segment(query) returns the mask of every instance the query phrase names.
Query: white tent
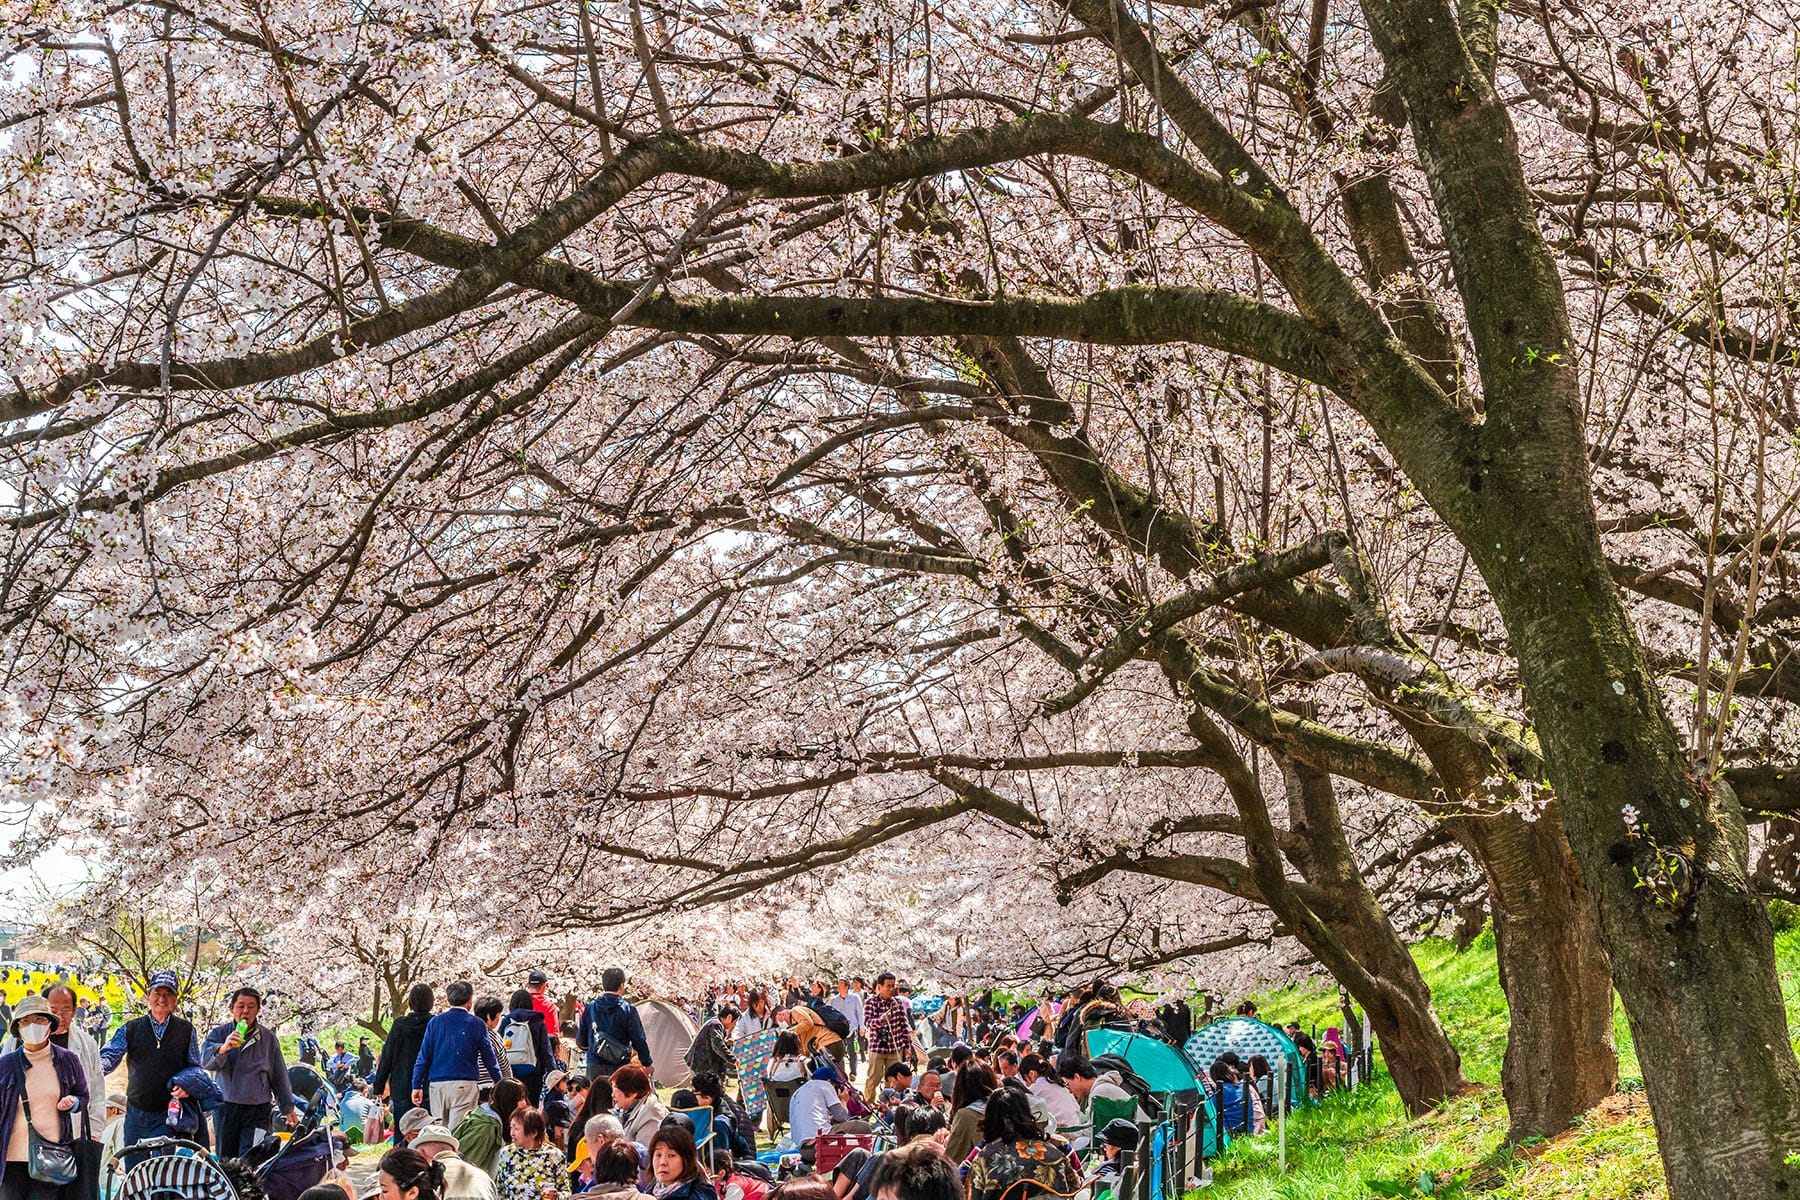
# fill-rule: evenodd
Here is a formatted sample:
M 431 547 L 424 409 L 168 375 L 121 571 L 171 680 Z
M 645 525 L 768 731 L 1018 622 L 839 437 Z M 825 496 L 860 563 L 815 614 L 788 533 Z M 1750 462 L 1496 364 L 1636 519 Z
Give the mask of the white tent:
M 660 1087 L 683 1087 L 690 1080 L 691 1072 L 684 1059 L 696 1035 L 696 1026 L 689 1016 L 670 1001 L 657 999 L 648 999 L 637 1003 L 635 1007 L 643 1025 L 653 1064 L 653 1082 Z

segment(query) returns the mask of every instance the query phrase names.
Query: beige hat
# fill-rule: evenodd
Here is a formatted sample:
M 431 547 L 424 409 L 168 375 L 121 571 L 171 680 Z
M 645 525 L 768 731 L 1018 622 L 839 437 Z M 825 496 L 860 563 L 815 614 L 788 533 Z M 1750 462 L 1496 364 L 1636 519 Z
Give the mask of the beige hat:
M 39 996 L 33 995 L 25 998 L 14 1008 L 11 1032 L 15 1038 L 18 1037 L 20 1023 L 26 1018 L 36 1016 L 46 1017 L 54 1034 L 60 1027 L 60 1021 L 48 1005 L 47 1001 Z
M 414 1135 L 411 1143 L 415 1148 L 427 1144 L 444 1144 L 454 1151 L 460 1148 L 459 1140 L 446 1126 L 435 1124 L 427 1124 Z
M 546 1090 L 553 1089 L 560 1083 L 568 1078 L 567 1073 L 559 1069 L 551 1071 L 545 1080 L 544 1086 Z
M 399 1132 L 403 1135 L 411 1135 L 433 1122 L 430 1110 L 422 1107 L 416 1107 L 408 1110 L 405 1115 L 400 1118 L 398 1125 Z

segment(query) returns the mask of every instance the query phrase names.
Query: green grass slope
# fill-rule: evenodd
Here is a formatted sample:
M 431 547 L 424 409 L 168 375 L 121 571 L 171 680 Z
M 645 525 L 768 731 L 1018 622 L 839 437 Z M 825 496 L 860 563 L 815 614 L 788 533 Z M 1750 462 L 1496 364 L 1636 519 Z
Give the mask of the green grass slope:
M 1427 941 L 1414 949 L 1441 1018 L 1463 1057 L 1465 1075 L 1483 1087 L 1425 1117 L 1410 1121 L 1386 1077 L 1354 1093 L 1342 1094 L 1294 1115 L 1288 1124 L 1286 1175 L 1278 1172 L 1276 1136 L 1237 1140 L 1217 1167 L 1207 1200 L 1358 1200 L 1380 1195 L 1486 1196 L 1502 1200 L 1654 1200 L 1667 1196 L 1649 1113 L 1642 1097 L 1637 1057 L 1621 1011 L 1614 1015 L 1621 1060 L 1622 1091 L 1557 1138 L 1523 1147 L 1505 1148 L 1506 1110 L 1498 1086 L 1508 1020 L 1489 934 L 1461 954 L 1445 941 Z M 1256 997 L 1265 1019 L 1320 1026 L 1337 1024 L 1335 991 L 1288 988 Z M 1778 934 L 1777 947 L 1791 1026 L 1800 1014 L 1800 928 Z

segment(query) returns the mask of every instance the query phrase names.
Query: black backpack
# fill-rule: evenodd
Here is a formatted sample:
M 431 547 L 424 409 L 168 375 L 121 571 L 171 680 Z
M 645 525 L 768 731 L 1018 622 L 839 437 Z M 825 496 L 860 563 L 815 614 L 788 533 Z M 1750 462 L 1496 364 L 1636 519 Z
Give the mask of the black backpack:
M 1097 1074 L 1111 1071 L 1117 1074 L 1121 1087 L 1133 1096 L 1144 1113 L 1153 1120 L 1160 1118 L 1164 1107 L 1161 1101 L 1142 1077 L 1138 1075 L 1125 1058 L 1115 1053 L 1106 1053 L 1088 1060 Z
M 847 1017 L 822 999 L 815 998 L 808 1005 L 824 1025 L 841 1038 L 848 1038 L 852 1032 Z

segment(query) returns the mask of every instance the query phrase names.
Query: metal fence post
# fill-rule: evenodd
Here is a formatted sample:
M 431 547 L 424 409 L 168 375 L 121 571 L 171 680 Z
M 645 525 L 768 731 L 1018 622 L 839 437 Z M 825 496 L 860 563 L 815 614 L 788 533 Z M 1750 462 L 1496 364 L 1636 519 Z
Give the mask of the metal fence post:
M 1278 1104 L 1278 1159 L 1280 1174 L 1286 1174 L 1286 1142 L 1285 1119 L 1288 1106 L 1289 1089 L 1286 1077 L 1289 1065 L 1284 1054 L 1279 1063 L 1277 1078 Z

